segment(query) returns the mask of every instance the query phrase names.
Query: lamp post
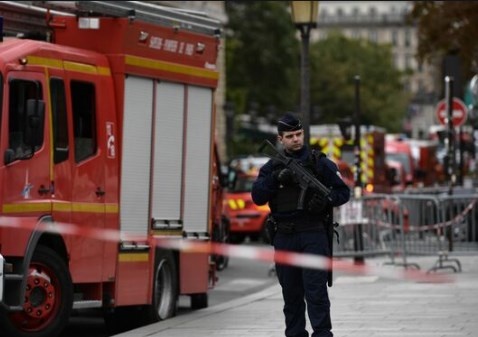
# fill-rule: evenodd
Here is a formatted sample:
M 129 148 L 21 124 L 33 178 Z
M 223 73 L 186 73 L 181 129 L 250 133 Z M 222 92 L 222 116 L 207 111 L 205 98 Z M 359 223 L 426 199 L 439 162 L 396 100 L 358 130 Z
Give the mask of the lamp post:
M 301 81 L 301 93 L 300 98 L 301 102 L 300 107 L 302 115 L 302 120 L 304 131 L 304 142 L 308 147 L 310 144 L 310 80 L 309 57 L 309 43 L 311 30 L 317 26 L 317 18 L 319 1 L 291 1 L 291 8 L 292 20 L 296 27 L 300 31 L 301 41 L 301 67 L 300 71 Z

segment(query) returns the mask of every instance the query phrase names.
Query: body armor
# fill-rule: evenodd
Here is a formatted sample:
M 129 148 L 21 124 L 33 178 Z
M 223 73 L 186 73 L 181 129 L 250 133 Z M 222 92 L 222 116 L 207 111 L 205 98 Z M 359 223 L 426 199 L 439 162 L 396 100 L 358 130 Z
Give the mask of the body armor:
M 269 205 L 273 213 L 284 213 L 296 211 L 298 206 L 298 202 L 301 191 L 300 187 L 297 183 L 293 183 L 285 186 L 280 185 L 278 191 L 274 197 L 270 200 Z M 320 180 L 316 167 L 314 167 L 315 163 L 315 155 L 310 155 L 309 159 L 306 163 L 302 163 L 305 168 Z M 304 204 L 306 205 L 312 196 L 313 192 L 307 190 Z M 276 169 L 282 168 L 278 164 L 275 168 Z

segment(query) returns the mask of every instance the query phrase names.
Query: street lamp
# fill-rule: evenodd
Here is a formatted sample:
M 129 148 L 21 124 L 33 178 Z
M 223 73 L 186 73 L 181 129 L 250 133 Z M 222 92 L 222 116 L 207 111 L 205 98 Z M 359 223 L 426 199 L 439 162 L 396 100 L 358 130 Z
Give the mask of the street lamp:
M 310 80 L 309 57 L 309 47 L 310 33 L 311 29 L 317 27 L 317 18 L 319 1 L 291 1 L 291 13 L 293 22 L 300 32 L 302 45 L 301 52 L 301 69 L 300 73 L 301 79 L 301 102 L 300 106 L 303 117 L 302 119 L 305 134 L 304 135 L 304 143 L 310 146 Z

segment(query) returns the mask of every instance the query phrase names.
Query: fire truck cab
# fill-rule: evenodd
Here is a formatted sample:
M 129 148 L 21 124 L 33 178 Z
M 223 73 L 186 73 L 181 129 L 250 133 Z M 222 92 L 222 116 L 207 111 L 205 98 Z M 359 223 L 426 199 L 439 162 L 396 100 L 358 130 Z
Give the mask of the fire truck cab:
M 20 32 L 19 23 L 26 22 L 35 25 L 35 32 L 45 33 L 46 39 L 31 39 L 32 35 L 22 31 L 25 38 L 5 37 L 0 44 L 0 150 L 3 155 L 0 166 L 0 329 L 3 337 L 54 337 L 61 333 L 73 309 L 96 308 L 103 310 L 107 325 L 122 330 L 135 326 L 165 319 L 174 316 L 179 295 L 190 295 L 192 308 L 207 307 L 207 291 L 211 286 L 212 265 L 209 254 L 190 252 L 161 247 L 159 239 L 198 241 L 210 241 L 215 107 L 215 93 L 219 75 L 216 65 L 219 46 L 219 22 L 205 16 L 132 1 L 33 2 L 39 5 L 2 1 L 0 7 L 4 30 L 12 35 Z
M 230 160 L 229 167 L 230 179 L 228 188 L 226 191 L 224 201 L 224 212 L 227 216 L 230 222 L 230 243 L 242 243 L 248 237 L 253 241 L 257 241 L 260 239 L 267 241 L 268 237 L 265 227 L 266 219 L 270 213 L 270 209 L 268 205 L 259 206 L 254 204 L 251 194 L 252 186 L 259 173 L 259 169 L 270 159 L 267 156 L 249 156 L 237 157 Z

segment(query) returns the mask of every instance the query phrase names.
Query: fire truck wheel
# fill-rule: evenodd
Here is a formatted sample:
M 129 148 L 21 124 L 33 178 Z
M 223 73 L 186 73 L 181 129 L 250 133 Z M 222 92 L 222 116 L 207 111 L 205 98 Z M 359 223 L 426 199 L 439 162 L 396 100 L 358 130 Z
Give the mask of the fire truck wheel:
M 161 249 L 156 250 L 153 297 L 152 305 L 147 308 L 148 322 L 156 322 L 175 316 L 177 307 L 178 291 L 178 282 L 176 262 L 172 252 Z
M 71 277 L 64 261 L 52 250 L 43 246 L 38 246 L 33 255 L 28 271 L 28 275 L 26 280 L 25 301 L 23 305 L 23 311 L 11 313 L 7 315 L 0 315 L 0 331 L 2 331 L 2 336 L 17 337 L 54 337 L 59 335 L 67 323 L 72 309 L 73 297 L 73 289 Z

